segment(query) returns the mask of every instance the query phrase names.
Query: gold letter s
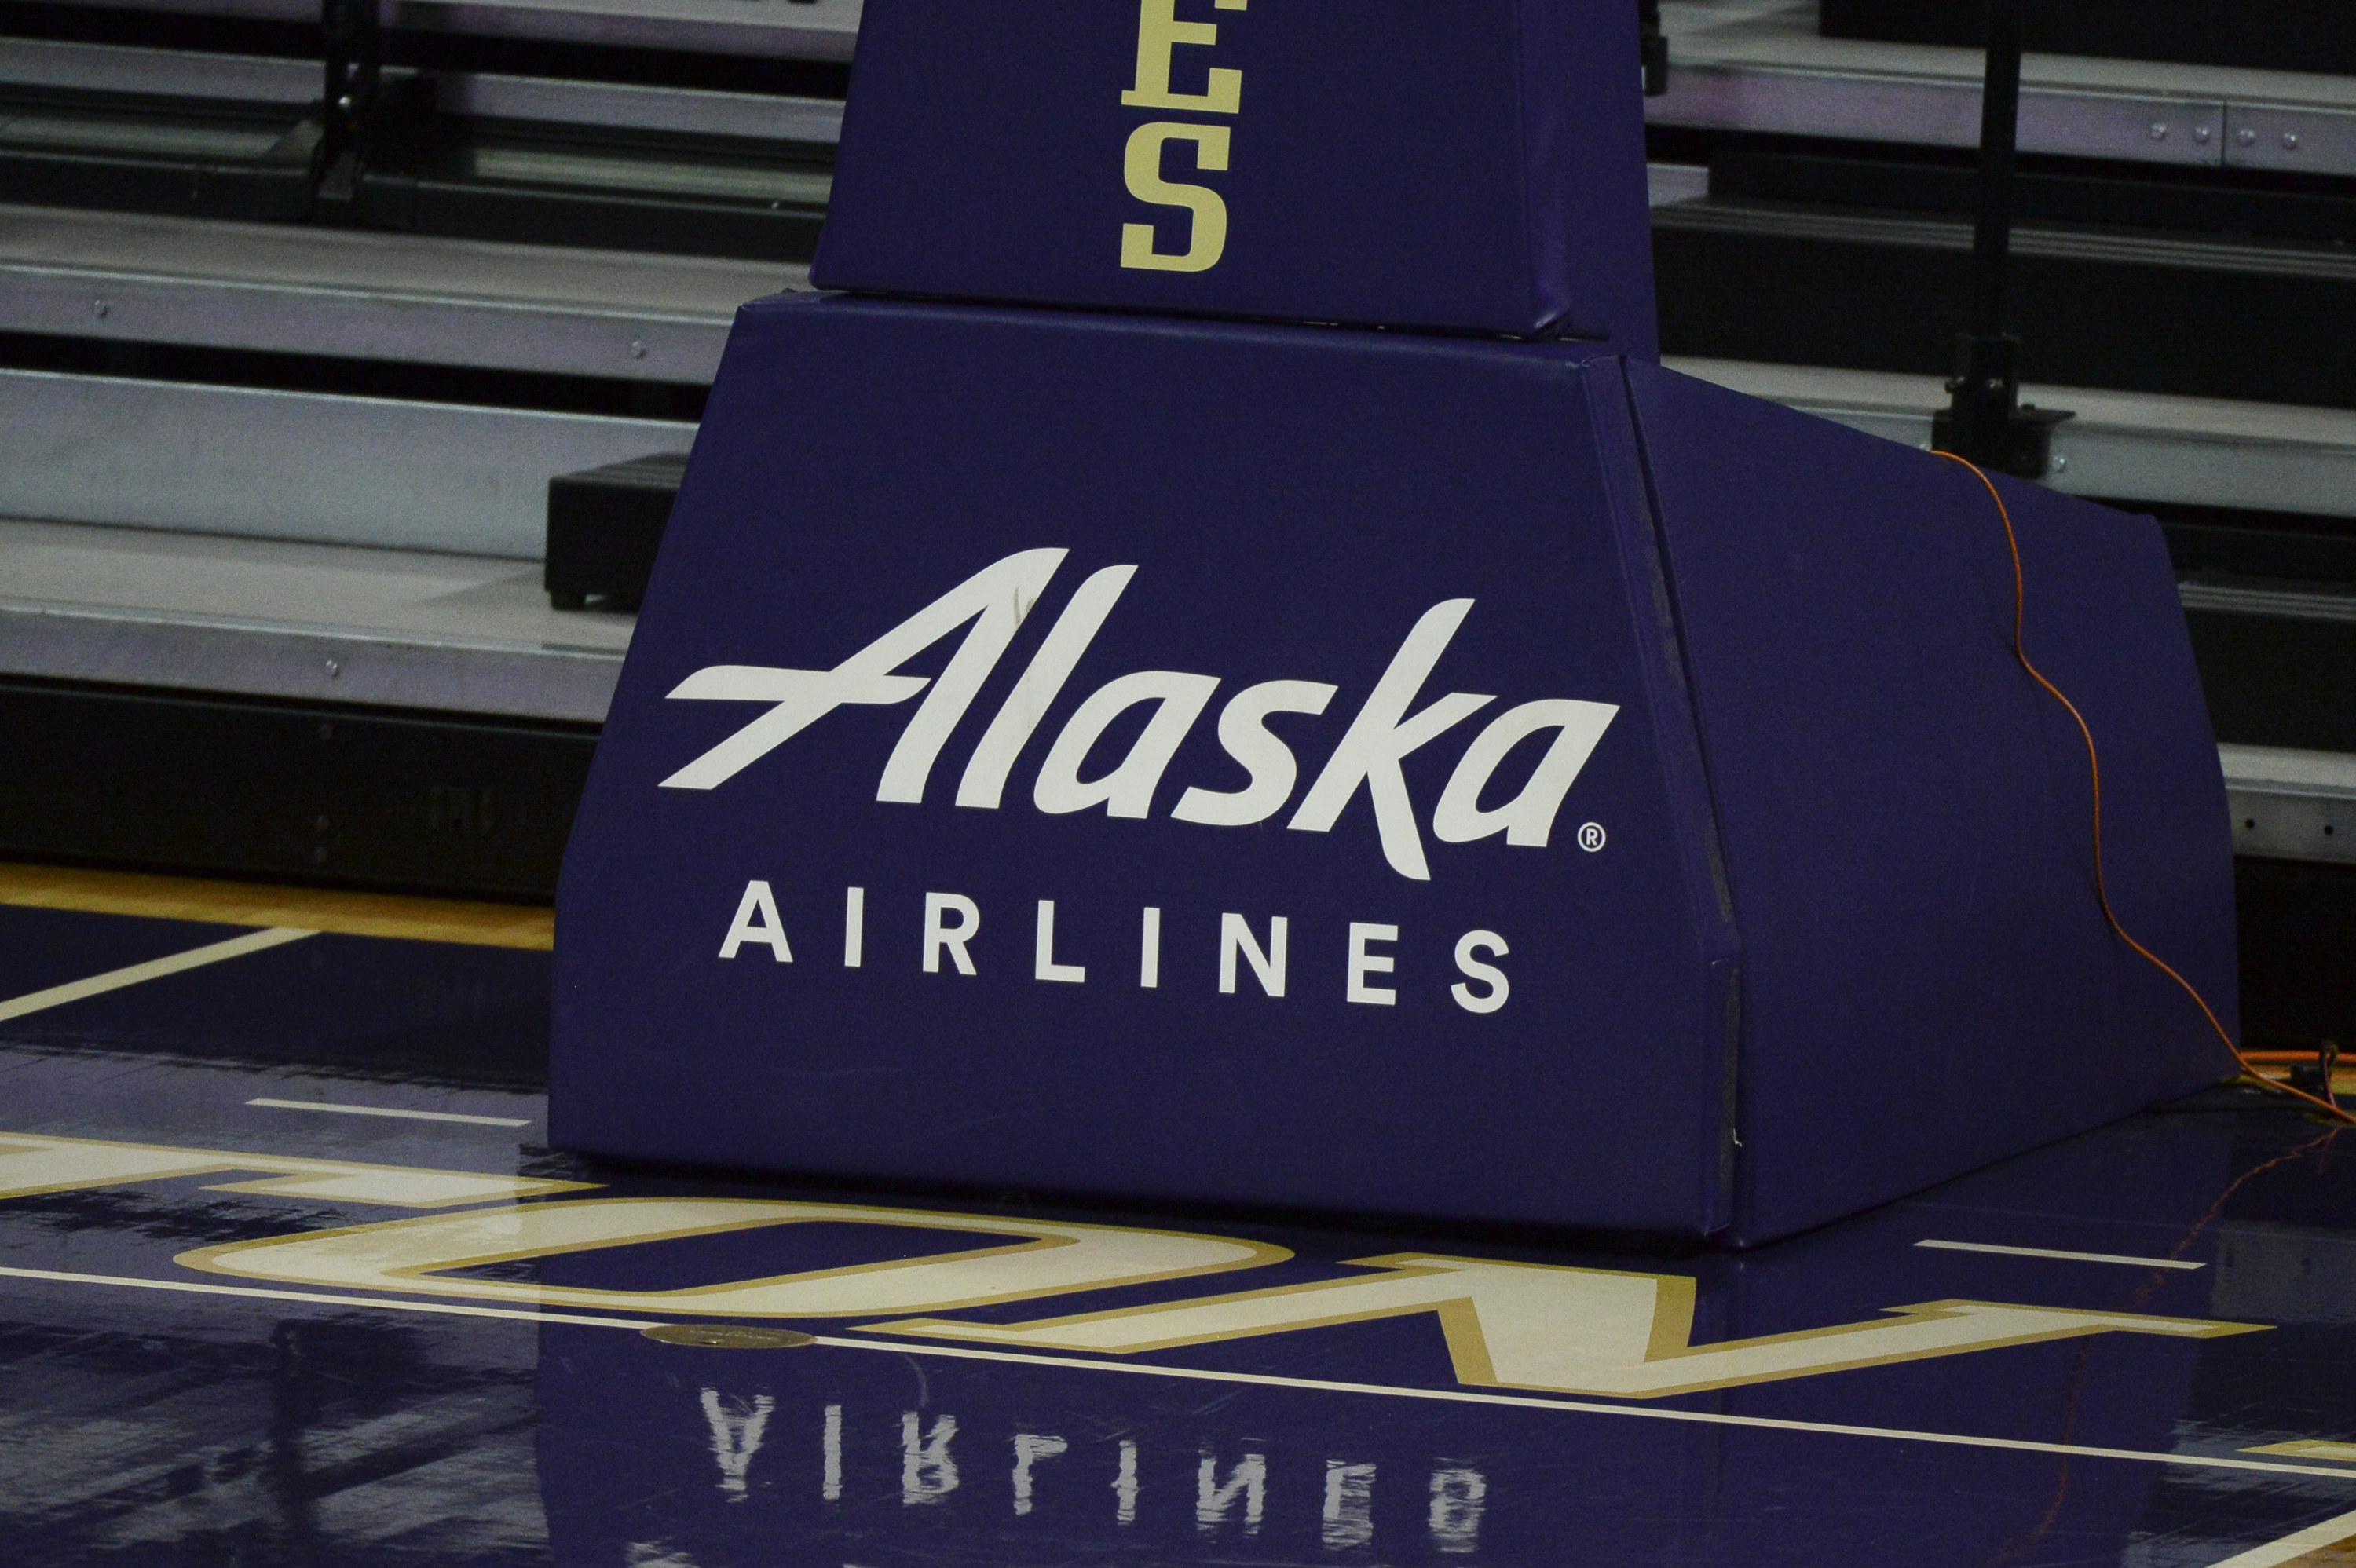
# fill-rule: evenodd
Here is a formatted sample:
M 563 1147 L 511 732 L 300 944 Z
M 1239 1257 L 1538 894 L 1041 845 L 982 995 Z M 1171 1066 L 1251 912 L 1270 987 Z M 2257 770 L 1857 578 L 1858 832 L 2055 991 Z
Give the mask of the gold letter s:
M 1154 250 L 1154 229 L 1150 224 L 1130 223 L 1123 225 L 1120 265 L 1125 268 L 1190 272 L 1206 271 L 1222 258 L 1226 236 L 1228 214 L 1221 196 L 1206 187 L 1167 182 L 1161 177 L 1162 149 L 1172 140 L 1196 143 L 1196 167 L 1220 173 L 1228 167 L 1230 135 L 1226 127 L 1157 122 L 1139 126 L 1127 144 L 1124 170 L 1130 195 L 1151 205 L 1187 208 L 1194 216 L 1188 248 L 1181 254 L 1162 254 Z

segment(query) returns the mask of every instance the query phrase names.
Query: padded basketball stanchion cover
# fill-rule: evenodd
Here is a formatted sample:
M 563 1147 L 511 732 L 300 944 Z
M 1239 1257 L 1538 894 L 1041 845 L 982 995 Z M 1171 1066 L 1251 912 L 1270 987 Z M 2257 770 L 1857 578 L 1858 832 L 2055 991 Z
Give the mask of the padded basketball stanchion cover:
M 1596 340 L 1624 355 L 1653 356 L 1655 334 L 1635 5 L 1628 0 L 866 0 L 830 212 L 812 275 L 826 289 Z
M 560 894 L 552 1136 L 587 1152 L 845 1178 L 1763 1239 L 1802 1229 L 2200 1085 L 2229 1065 L 2190 1000 L 2108 933 L 2093 892 L 2086 762 L 2074 728 L 2012 658 L 2010 557 L 1987 493 L 1946 462 L 1638 363 L 1568 346 L 807 297 L 747 306 L 732 338 L 577 822 Z M 2232 887 L 2222 787 L 2166 557 L 2154 525 L 2002 480 L 2021 536 L 2032 653 L 2084 710 L 2104 747 L 2109 886 L 2128 925 L 2232 1014 Z

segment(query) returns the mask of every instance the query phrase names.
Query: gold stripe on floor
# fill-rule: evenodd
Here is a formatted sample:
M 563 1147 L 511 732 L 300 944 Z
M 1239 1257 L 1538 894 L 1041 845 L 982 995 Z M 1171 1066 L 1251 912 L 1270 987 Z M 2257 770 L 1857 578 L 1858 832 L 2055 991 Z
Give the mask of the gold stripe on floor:
M 291 928 L 268 928 L 177 954 L 111 971 L 0 1002 L 0 1022 L 90 997 L 316 935 L 315 931 Z
M 193 878 L 0 862 L 0 904 L 262 927 L 294 927 L 337 933 L 541 950 L 552 948 L 553 910 L 541 906 L 280 886 Z

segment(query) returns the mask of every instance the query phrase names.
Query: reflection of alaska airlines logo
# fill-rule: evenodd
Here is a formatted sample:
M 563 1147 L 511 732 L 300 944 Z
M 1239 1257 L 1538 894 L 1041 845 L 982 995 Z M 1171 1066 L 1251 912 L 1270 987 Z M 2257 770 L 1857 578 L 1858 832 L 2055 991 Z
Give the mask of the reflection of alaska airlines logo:
M 926 692 L 884 765 L 876 799 L 919 804 L 938 755 L 1068 552 L 1039 548 L 992 563 L 830 670 L 714 665 L 695 672 L 668 694 L 672 698 L 769 703 L 767 710 L 662 782 L 666 788 L 713 789 L 842 704 L 896 704 Z M 1428 863 L 1400 763 L 1496 699 L 1491 695 L 1451 692 L 1411 712 L 1428 678 L 1474 602 L 1457 598 L 1433 605 L 1415 624 L 1287 822 L 1290 829 L 1327 832 L 1363 787 L 1371 800 L 1386 859 L 1401 876 L 1429 880 Z M 1087 697 L 1066 721 L 1036 773 L 1031 799 L 1041 812 L 1064 815 L 1101 805 L 1109 816 L 1147 818 L 1164 772 L 1221 683 L 1216 676 L 1148 669 L 1116 677 Z M 1494 717 L 1463 752 L 1429 818 L 1440 841 L 1462 844 L 1502 834 L 1509 846 L 1547 847 L 1561 803 L 1618 709 L 1613 704 L 1558 699 L 1525 702 Z M 1097 571 L 1079 585 L 973 749 L 954 797 L 960 807 L 999 808 L 1012 769 L 1137 569 L 1124 564 Z M 1216 721 L 1219 743 L 1249 777 L 1240 791 L 1185 790 L 1168 816 L 1215 827 L 1251 825 L 1272 817 L 1291 800 L 1299 774 L 1292 751 L 1266 727 L 1271 714 L 1323 715 L 1338 688 L 1309 680 L 1274 680 L 1248 687 L 1226 700 Z M 1480 802 L 1500 764 L 1526 740 L 1551 731 L 1554 738 L 1515 795 L 1485 809 Z M 1093 749 L 1121 715 L 1150 703 L 1152 711 L 1118 764 L 1091 780 L 1079 775 Z M 894 672 L 963 626 L 965 635 L 937 679 Z

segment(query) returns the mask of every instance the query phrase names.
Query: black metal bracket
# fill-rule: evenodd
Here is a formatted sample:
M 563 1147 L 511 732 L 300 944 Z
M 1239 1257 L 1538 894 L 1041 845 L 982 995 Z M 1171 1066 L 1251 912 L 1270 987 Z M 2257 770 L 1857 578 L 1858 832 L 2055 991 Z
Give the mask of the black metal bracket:
M 1949 408 L 1933 412 L 1933 448 L 1965 457 L 1980 466 L 2026 478 L 2042 478 L 2051 469 L 2053 428 L 2075 416 L 2070 411 L 2041 409 L 2019 403 L 2018 338 L 2005 334 L 1991 337 L 1966 333 L 1957 339 L 1958 363 L 1945 389 L 1952 395 Z
M 435 90 L 430 76 L 406 72 L 387 82 L 382 70 L 382 34 L 378 0 L 322 0 L 321 22 L 324 48 L 323 129 L 315 172 L 313 217 L 323 223 L 348 225 L 362 222 L 362 183 L 369 171 L 412 163 L 423 145 L 434 110 Z
M 1974 293 L 1969 327 L 1957 338 L 1955 373 L 1946 385 L 1951 405 L 1933 418 L 1933 445 L 1982 466 L 2026 478 L 2041 478 L 2051 470 L 2052 430 L 2073 414 L 2019 404 L 2018 339 L 2004 332 L 2021 63 L 2019 0 L 1990 0 L 1980 157 L 1980 199 L 1975 235 Z
M 2337 1109 L 2339 1102 L 2333 1088 L 2333 1080 L 2340 1055 L 2336 1040 L 2327 1038 L 2320 1042 L 2316 1063 L 2310 1067 L 2303 1064 L 2293 1066 L 2289 1077 L 2290 1086 L 2322 1099 Z
M 1648 97 L 1662 96 L 1668 91 L 1669 61 L 1668 44 L 1662 27 L 1659 0 L 1639 0 L 1640 40 L 1644 94 Z
M 356 195 L 361 146 L 380 89 L 381 41 L 378 0 L 322 0 L 321 21 L 325 60 L 322 136 L 319 154 L 318 199 L 324 208 L 348 211 Z

